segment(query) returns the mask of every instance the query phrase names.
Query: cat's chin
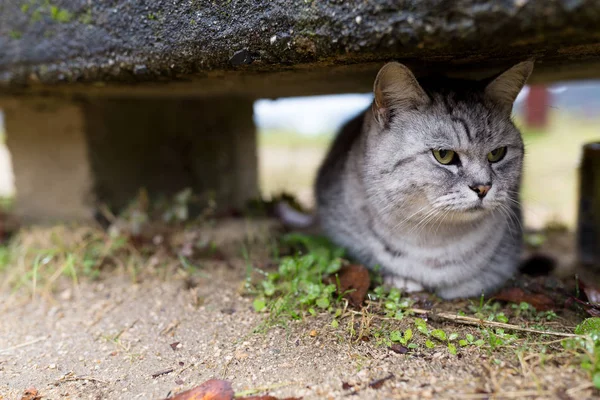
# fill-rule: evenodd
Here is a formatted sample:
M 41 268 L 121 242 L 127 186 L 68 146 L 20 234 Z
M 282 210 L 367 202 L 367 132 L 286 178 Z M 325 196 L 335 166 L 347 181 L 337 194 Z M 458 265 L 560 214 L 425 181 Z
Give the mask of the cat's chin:
M 481 203 L 470 207 L 457 210 L 449 215 L 452 220 L 458 222 L 471 222 L 482 218 L 489 214 L 491 210 L 487 208 L 482 206 Z

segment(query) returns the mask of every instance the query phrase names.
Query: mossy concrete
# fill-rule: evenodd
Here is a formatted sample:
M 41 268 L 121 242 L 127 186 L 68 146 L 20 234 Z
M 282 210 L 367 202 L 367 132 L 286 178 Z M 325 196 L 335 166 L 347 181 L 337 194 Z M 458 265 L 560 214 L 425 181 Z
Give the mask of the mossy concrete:
M 181 87 L 201 94 L 206 89 L 223 92 L 238 91 L 257 96 L 308 93 L 306 86 L 317 76 L 331 83 L 325 89 L 330 92 L 363 90 L 375 67 L 362 71 L 366 74 L 353 85 L 344 82 L 348 75 L 326 75 L 332 65 L 358 66 L 365 63 L 379 63 L 395 58 L 415 66 L 419 73 L 450 71 L 469 76 L 478 76 L 532 56 L 539 60 L 534 80 L 598 76 L 600 61 L 600 2 L 593 0 L 516 0 L 512 1 L 434 0 L 377 1 L 239 0 L 222 1 L 176 0 L 91 2 L 76 0 L 16 0 L 0 4 L 0 91 L 5 93 L 25 90 L 88 89 L 114 93 L 124 84 L 156 82 L 179 82 Z M 265 75 L 294 71 L 296 76 L 277 92 L 262 84 Z M 215 86 L 213 81 L 221 77 L 231 78 L 236 84 Z M 324 91 L 317 85 L 310 85 L 315 93 Z M 164 87 L 154 87 L 153 93 L 165 92 Z

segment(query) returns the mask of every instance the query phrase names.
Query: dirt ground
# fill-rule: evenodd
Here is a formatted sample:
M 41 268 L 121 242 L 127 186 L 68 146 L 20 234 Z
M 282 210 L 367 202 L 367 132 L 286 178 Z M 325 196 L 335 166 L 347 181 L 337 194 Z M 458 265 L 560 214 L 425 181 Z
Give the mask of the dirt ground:
M 571 356 L 560 351 L 559 337 L 522 334 L 516 344 L 492 351 L 486 346 L 458 348 L 458 355 L 451 355 L 445 348 L 419 349 L 402 355 L 368 337 L 360 340 L 350 337 L 347 327 L 367 321 L 367 325 L 390 324 L 402 330 L 410 326 L 412 320 L 388 321 L 367 315 L 350 314 L 334 329 L 331 315 L 326 313 L 256 332 L 265 316 L 254 311 L 251 298 L 242 291 L 248 261 L 232 256 L 224 260 L 204 263 L 201 274 L 192 281 L 186 277 L 150 278 L 133 283 L 129 275 L 117 271 L 96 281 L 83 280 L 75 286 L 66 283 L 52 294 L 23 297 L 5 289 L 0 295 L 0 399 L 20 399 L 26 388 L 36 388 L 43 399 L 163 399 L 214 378 L 231 381 L 237 394 L 270 394 L 281 398 L 289 396 L 311 399 L 414 399 L 437 398 L 470 399 L 585 399 L 598 398 L 588 375 Z M 431 318 L 427 323 L 462 335 L 480 333 L 479 328 Z M 563 331 L 572 331 L 574 321 L 557 310 L 558 318 L 547 325 Z M 467 309 L 467 301 L 439 303 L 441 309 L 454 312 Z M 547 344 L 547 355 L 530 346 L 532 342 Z

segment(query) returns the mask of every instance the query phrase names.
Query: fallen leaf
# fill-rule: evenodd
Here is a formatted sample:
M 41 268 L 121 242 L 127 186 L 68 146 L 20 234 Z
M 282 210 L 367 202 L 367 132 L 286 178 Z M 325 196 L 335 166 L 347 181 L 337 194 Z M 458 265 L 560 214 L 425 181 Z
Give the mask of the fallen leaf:
M 555 304 L 553 300 L 544 294 L 538 293 L 528 293 L 520 288 L 506 288 L 492 298 L 503 301 L 518 303 L 525 302 L 530 304 L 538 311 L 545 311 L 555 309 Z
M 389 347 L 394 352 L 398 354 L 404 354 L 408 353 L 409 349 L 406 347 L 402 345 L 396 343 Z
M 575 302 L 582 306 L 583 309 L 590 315 L 594 317 L 600 317 L 600 305 L 584 301 L 573 296 L 571 296 L 571 297 L 567 299 L 565 303 L 565 307 L 569 307 Z
M 232 400 L 234 397 L 234 392 L 230 383 L 229 382 L 216 379 L 212 379 L 205 382 L 201 385 L 190 390 L 181 393 L 167 400 Z
M 26 389 L 21 398 L 21 400 L 38 400 L 42 399 L 42 396 L 40 396 L 38 390 L 34 388 L 33 388 Z
M 600 317 L 600 290 L 594 287 L 586 285 L 578 276 L 576 281 L 578 288 L 583 292 L 586 301 L 580 299 L 575 296 L 570 296 L 565 302 L 565 307 L 570 307 L 574 302 L 578 304 L 590 315 L 594 317 Z
M 375 389 L 380 389 L 386 381 L 390 380 L 390 379 L 394 378 L 394 375 L 393 374 L 389 374 L 388 376 L 381 379 L 375 380 L 369 383 L 368 387 Z
M 236 398 L 236 400 L 301 400 L 301 398 L 291 397 L 280 399 L 276 397 L 268 395 L 263 395 L 261 396 L 252 396 L 248 397 Z
M 581 289 L 585 294 L 589 303 L 600 306 L 600 289 L 590 286 L 586 284 L 582 281 L 578 279 L 578 284 Z
M 356 264 L 343 266 L 335 276 L 331 276 L 327 279 L 328 283 L 332 283 L 336 285 L 338 293 L 343 294 L 352 306 L 358 308 L 362 305 L 364 301 L 370 286 L 370 279 L 368 269 L 362 265 Z

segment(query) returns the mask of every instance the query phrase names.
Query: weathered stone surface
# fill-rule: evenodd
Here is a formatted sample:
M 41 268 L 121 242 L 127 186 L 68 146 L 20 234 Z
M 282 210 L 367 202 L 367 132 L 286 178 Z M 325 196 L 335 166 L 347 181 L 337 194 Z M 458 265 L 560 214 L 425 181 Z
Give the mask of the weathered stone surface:
M 242 92 L 257 96 L 334 91 L 360 91 L 369 89 L 374 71 L 385 60 L 398 59 L 415 66 L 420 72 L 453 71 L 475 77 L 504 67 L 515 61 L 534 56 L 539 60 L 534 80 L 598 76 L 600 67 L 600 2 L 596 0 L 483 0 L 371 0 L 274 0 L 270 1 L 248 0 L 207 1 L 200 0 L 110 1 L 63 0 L 9 0 L 0 3 L 0 83 L 5 93 L 9 90 L 63 88 L 62 83 L 128 83 L 166 81 L 178 82 L 173 92 L 163 86 L 146 88 L 146 92 L 169 94 L 190 90 L 195 93 Z M 330 73 L 332 65 L 346 65 L 339 74 Z M 94 91 L 115 93 L 120 87 L 99 88 Z M 265 77 L 273 77 L 280 86 L 265 85 Z M 85 90 L 89 87 L 68 86 L 68 90 Z M 368 62 L 375 62 L 367 67 L 351 67 Z M 285 74 L 294 71 L 293 79 Z

